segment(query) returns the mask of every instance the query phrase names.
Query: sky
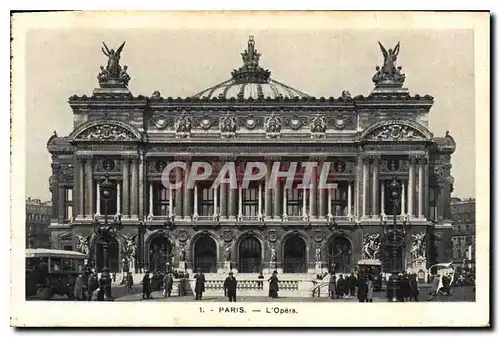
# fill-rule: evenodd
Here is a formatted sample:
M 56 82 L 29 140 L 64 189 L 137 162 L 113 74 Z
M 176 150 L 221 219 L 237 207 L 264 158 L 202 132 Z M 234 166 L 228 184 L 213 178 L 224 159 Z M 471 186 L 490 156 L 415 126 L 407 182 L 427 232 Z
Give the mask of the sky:
M 120 60 L 122 65 L 128 65 L 128 72 L 131 77 L 129 88 L 133 94 L 149 96 L 157 90 L 165 97 L 187 97 L 230 78 L 231 71 L 243 65 L 240 54 L 246 48 L 249 34 L 254 36 L 257 50 L 261 53 L 260 65 L 271 71 L 272 78 L 316 97 L 340 97 L 342 90 L 348 90 L 353 97 L 359 94 L 368 95 L 373 88 L 372 78 L 375 66 L 381 65 L 383 58 L 377 42 L 381 41 L 386 48 L 392 48 L 399 40 L 401 44 L 398 62 L 406 76 L 405 85 L 412 95 L 433 95 L 436 101 L 429 114 L 429 129 L 437 136 L 444 136 L 448 129 L 457 143 L 457 150 L 452 156 L 452 174 L 455 179 L 453 197 L 475 197 L 475 178 L 474 43 L 473 31 L 452 29 L 407 29 L 403 30 L 371 29 L 247 29 L 114 29 L 97 27 L 93 28 L 41 28 L 28 30 L 26 36 L 25 81 L 26 97 L 26 196 L 50 200 L 48 180 L 51 173 L 50 157 L 45 145 L 55 129 L 59 136 L 68 135 L 73 129 L 73 115 L 67 99 L 73 95 L 91 95 L 94 88 L 98 87 L 97 77 L 100 65 L 106 65 L 106 59 L 101 50 L 103 40 L 111 48 L 117 48 L 122 42 L 127 41 Z

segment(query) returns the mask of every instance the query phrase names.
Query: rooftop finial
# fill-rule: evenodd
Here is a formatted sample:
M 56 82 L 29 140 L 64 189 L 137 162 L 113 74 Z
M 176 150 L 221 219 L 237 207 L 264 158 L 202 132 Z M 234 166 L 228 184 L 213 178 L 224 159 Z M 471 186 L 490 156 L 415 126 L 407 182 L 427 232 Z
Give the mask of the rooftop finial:
M 255 43 L 254 36 L 250 35 L 248 42 L 248 48 L 241 54 L 244 65 L 239 69 L 232 72 L 233 77 L 237 83 L 267 83 L 270 76 L 270 71 L 266 70 L 259 66 L 259 60 L 261 55 L 255 48 Z

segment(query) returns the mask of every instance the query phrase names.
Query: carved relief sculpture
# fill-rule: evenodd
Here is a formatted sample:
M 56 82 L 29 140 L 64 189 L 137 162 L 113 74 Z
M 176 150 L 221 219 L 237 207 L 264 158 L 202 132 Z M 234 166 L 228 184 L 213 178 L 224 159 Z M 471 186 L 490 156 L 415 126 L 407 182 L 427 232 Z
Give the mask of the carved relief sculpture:
M 220 129 L 223 137 L 231 136 L 235 134 L 237 127 L 237 120 L 235 116 L 224 116 L 222 117 L 221 118 Z
M 380 234 L 365 234 L 363 237 L 363 246 L 362 259 L 378 259 L 378 258 L 380 251 L 381 244 L 380 239 Z
M 186 115 L 181 115 L 183 116 L 179 116 L 176 120 L 175 126 L 176 132 L 177 134 L 183 136 L 187 136 L 190 134 L 192 126 L 191 121 L 191 117 L 190 117 Z
M 274 137 L 272 138 L 278 137 L 281 131 L 282 125 L 282 121 L 280 117 L 276 115 L 272 114 L 265 122 L 265 126 L 267 137 Z
M 313 133 L 325 133 L 326 131 L 326 121 L 324 116 L 315 116 L 311 121 L 311 125 L 310 125 L 312 134 Z
M 420 260 L 425 260 L 426 258 L 426 244 L 425 240 L 427 235 L 423 232 L 415 235 L 412 235 L 411 257 L 413 261 Z
M 318 246 L 315 251 L 315 261 L 317 262 L 321 262 L 321 250 Z
M 224 253 L 225 261 L 231 261 L 231 249 L 230 245 L 227 245 L 225 249 L 225 255 Z
M 100 124 L 102 125 L 97 125 L 86 130 L 77 137 L 81 139 L 94 140 L 116 141 L 120 140 L 135 139 L 135 136 L 129 131 L 119 126 L 110 124 Z

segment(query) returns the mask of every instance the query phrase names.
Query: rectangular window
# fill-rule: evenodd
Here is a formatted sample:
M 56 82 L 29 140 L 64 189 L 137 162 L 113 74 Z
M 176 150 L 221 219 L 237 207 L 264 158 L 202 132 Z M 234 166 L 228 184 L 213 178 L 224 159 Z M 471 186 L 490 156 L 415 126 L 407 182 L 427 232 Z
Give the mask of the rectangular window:
M 242 212 L 245 217 L 257 217 L 258 213 L 258 185 L 250 185 L 248 189 L 242 189 Z
M 70 221 L 72 219 L 73 215 L 73 203 L 72 192 L 72 188 L 66 188 L 65 191 L 65 219 L 66 221 Z
M 153 183 L 153 214 L 160 216 L 168 216 L 169 214 L 170 194 L 170 190 L 161 183 Z
M 286 212 L 287 216 L 298 217 L 302 215 L 304 191 L 303 189 L 299 189 L 295 186 L 290 189 L 286 189 L 287 203 L 287 207 Z
M 212 184 L 200 184 L 198 187 L 198 212 L 200 216 L 206 216 L 206 217 L 214 215 L 214 189 L 210 188 Z
M 332 190 L 326 193 L 331 193 L 331 211 L 333 216 L 336 217 L 343 216 L 347 216 L 348 212 L 347 208 L 348 202 L 348 187 L 347 182 L 337 182 L 337 188 Z

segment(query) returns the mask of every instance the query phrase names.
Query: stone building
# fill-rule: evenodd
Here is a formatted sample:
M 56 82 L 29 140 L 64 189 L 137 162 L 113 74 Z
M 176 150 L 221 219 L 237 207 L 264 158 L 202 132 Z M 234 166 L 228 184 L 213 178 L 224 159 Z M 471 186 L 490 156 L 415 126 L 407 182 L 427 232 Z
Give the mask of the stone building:
M 67 136 L 52 135 L 47 145 L 53 161 L 50 182 L 53 203 L 51 227 L 53 246 L 61 246 L 63 238 L 73 237 L 73 248 L 91 253 L 98 268 L 103 267 L 103 246 L 111 269 L 119 269 L 122 261 L 128 261 L 136 271 L 162 269 L 168 263 L 176 268 L 199 269 L 209 273 L 233 269 L 240 273 L 268 272 L 274 269 L 286 274 L 313 273 L 333 267 L 339 272 L 350 272 L 359 259 L 381 259 L 385 270 L 393 269 L 388 254 L 384 229 L 391 226 L 393 217 L 409 231 L 402 238 L 405 246 L 399 249 L 396 268 L 414 268 L 417 259 L 425 265 L 449 260 L 451 224 L 450 197 L 453 186 L 450 160 L 456 144 L 451 136 L 435 137 L 428 128 L 428 115 L 433 104 L 431 95 L 413 95 L 403 87 L 405 76 L 394 61 L 399 49 L 386 51 L 382 46 L 384 61 L 373 77 L 374 89 L 368 96 L 352 95 L 345 90 L 339 98 L 316 98 L 273 79 L 270 71 L 261 67 L 253 37 L 242 54 L 243 66 L 231 72 L 228 80 L 186 98 L 164 98 L 157 90 L 149 97 L 133 95 L 128 89 L 128 67 L 119 65 L 119 56 L 123 51 L 123 45 L 116 51 L 107 51 L 108 63 L 98 76 L 99 87 L 89 96 L 73 96 L 68 99 L 74 115 L 74 130 Z M 297 188 L 305 169 L 299 164 L 293 183 L 285 188 L 283 180 L 271 187 L 269 174 L 245 188 L 225 185 L 211 189 L 212 182 L 225 162 L 235 162 L 239 181 L 247 162 L 264 162 L 269 169 L 276 162 L 282 171 L 290 170 L 293 162 L 316 162 L 320 166 L 312 168 L 313 177 L 317 179 L 327 163 L 331 163 L 326 179 L 337 188 L 322 189 L 314 178 L 310 188 Z M 196 162 L 212 162 L 213 172 L 208 180 L 196 182 L 195 188 L 167 188 L 162 181 L 162 174 L 169 163 L 184 162 L 187 170 L 176 168 L 169 176 L 171 180 L 187 182 L 190 165 Z M 402 196 L 398 207 L 394 210 L 388 196 L 388 183 L 394 176 L 402 185 Z M 109 202 L 100 199 L 100 186 L 106 176 L 113 184 L 114 192 Z M 106 212 L 113 230 L 95 234 L 103 225 Z
M 33 199 L 29 197 L 26 201 L 26 219 L 25 224 L 26 232 L 26 248 L 50 248 L 50 235 L 49 226 L 51 222 L 51 218 L 52 206 L 50 202 L 43 202 L 39 199 Z
M 470 269 L 475 263 L 475 199 L 466 199 L 452 198 L 451 205 L 451 211 L 453 223 L 452 240 L 452 258 L 455 263 L 461 265 L 466 264 Z

